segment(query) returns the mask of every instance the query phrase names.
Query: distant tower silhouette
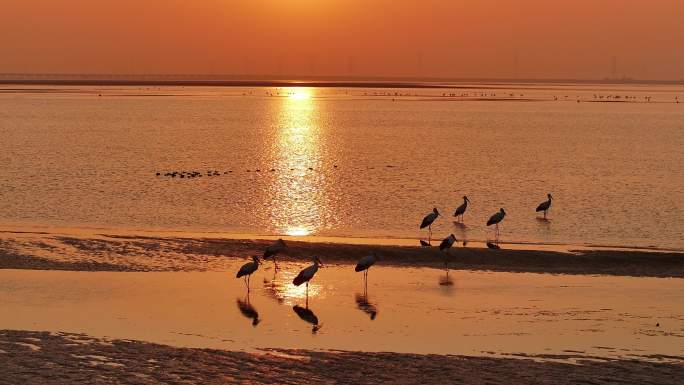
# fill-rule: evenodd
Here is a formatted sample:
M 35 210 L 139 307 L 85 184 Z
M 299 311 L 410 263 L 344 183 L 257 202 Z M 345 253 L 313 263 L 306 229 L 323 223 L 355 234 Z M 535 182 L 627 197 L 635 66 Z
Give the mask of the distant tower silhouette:
M 611 61 L 611 79 L 617 79 L 617 58 L 616 56 L 612 56 Z

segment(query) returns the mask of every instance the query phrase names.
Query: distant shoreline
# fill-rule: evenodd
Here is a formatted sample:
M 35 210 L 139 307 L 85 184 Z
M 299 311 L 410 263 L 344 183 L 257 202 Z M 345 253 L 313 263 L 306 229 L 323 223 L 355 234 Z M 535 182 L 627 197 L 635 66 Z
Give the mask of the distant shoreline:
M 554 79 L 458 78 L 392 78 L 376 77 L 360 78 L 324 77 L 258 77 L 250 78 L 241 76 L 183 75 L 124 75 L 100 74 L 0 74 L 0 85 L 41 85 L 64 86 L 145 86 L 256 87 L 312 87 L 378 88 L 485 88 L 489 86 L 523 85 L 527 86 L 542 85 L 548 86 L 557 85 L 679 85 L 684 86 L 684 80 L 648 80 L 626 79 Z

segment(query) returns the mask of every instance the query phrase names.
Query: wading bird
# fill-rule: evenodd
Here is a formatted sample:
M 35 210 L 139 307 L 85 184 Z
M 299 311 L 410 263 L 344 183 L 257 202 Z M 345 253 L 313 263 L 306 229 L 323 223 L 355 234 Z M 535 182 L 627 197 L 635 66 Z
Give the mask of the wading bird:
M 428 243 L 432 242 L 431 241 L 431 224 L 438 218 L 439 214 L 437 208 L 433 208 L 433 212 L 429 214 L 424 217 L 420 226 L 420 229 L 427 227 L 429 232 L 428 237 Z
M 306 283 L 306 290 L 307 304 L 308 302 L 308 292 L 309 282 L 314 276 L 318 270 L 319 266 L 323 266 L 320 260 L 317 256 L 313 256 L 313 265 L 310 266 L 300 271 L 300 272 L 294 279 L 292 283 L 296 286 L 300 286 L 302 283 Z
M 246 286 L 249 293 L 250 288 L 249 284 L 250 280 L 250 276 L 257 270 L 260 263 L 258 256 L 253 256 L 252 259 L 254 261 L 245 264 L 241 267 L 236 276 L 237 279 L 243 277 Z
M 453 246 L 454 242 L 456 242 L 456 238 L 454 234 L 451 234 L 443 240 L 442 241 L 439 246 L 440 251 L 444 252 L 445 254 L 445 266 L 448 270 L 448 255 L 447 253 L 449 249 Z
M 537 212 L 542 212 L 543 210 L 544 219 L 548 218 L 547 217 L 547 213 L 550 208 L 552 201 L 553 198 L 551 194 L 549 194 L 551 193 L 547 194 L 548 200 L 541 203 L 537 206 L 536 211 Z
M 463 222 L 463 215 L 466 211 L 467 207 L 470 202 L 467 196 L 463 196 L 463 204 L 462 204 L 457 208 L 456 209 L 454 213 L 454 217 L 457 217 L 457 221 L 459 216 L 460 216 L 460 221 Z
M 368 272 L 371 266 L 377 262 L 377 256 L 374 252 L 372 255 L 366 256 L 360 259 L 355 268 L 356 272 L 364 271 L 364 282 L 367 287 L 367 282 Z
M 487 226 L 496 225 L 496 237 L 498 240 L 499 234 L 499 224 L 504 218 L 506 214 L 505 210 L 501 207 L 500 211 L 491 216 L 489 220 L 488 220 L 486 224 Z
M 265 251 L 263 255 L 263 259 L 265 260 L 269 258 L 273 259 L 274 266 L 276 271 L 278 270 L 278 266 L 275 258 L 277 254 L 281 253 L 285 250 L 286 246 L 285 242 L 281 239 L 277 239 L 273 244 L 268 246 Z

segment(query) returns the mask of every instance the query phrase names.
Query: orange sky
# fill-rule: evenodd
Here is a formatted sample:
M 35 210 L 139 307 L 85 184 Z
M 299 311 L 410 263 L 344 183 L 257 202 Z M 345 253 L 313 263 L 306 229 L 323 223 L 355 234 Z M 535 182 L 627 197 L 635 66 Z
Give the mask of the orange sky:
M 0 0 L 0 72 L 273 74 L 294 75 L 351 75 L 481 77 L 602 78 L 611 76 L 611 57 L 617 57 L 617 75 L 653 79 L 684 79 L 684 0 L 206 0 Z

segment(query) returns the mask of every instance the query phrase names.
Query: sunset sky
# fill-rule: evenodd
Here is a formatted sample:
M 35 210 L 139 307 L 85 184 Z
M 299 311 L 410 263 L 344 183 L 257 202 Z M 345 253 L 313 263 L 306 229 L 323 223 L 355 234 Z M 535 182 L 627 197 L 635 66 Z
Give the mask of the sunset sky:
M 616 64 L 615 75 L 644 79 L 684 79 L 684 0 L 281 0 L 0 0 L 0 73 L 178 73 L 323 76 L 391 76 L 519 78 L 604 78 L 612 76 L 613 58 Z

